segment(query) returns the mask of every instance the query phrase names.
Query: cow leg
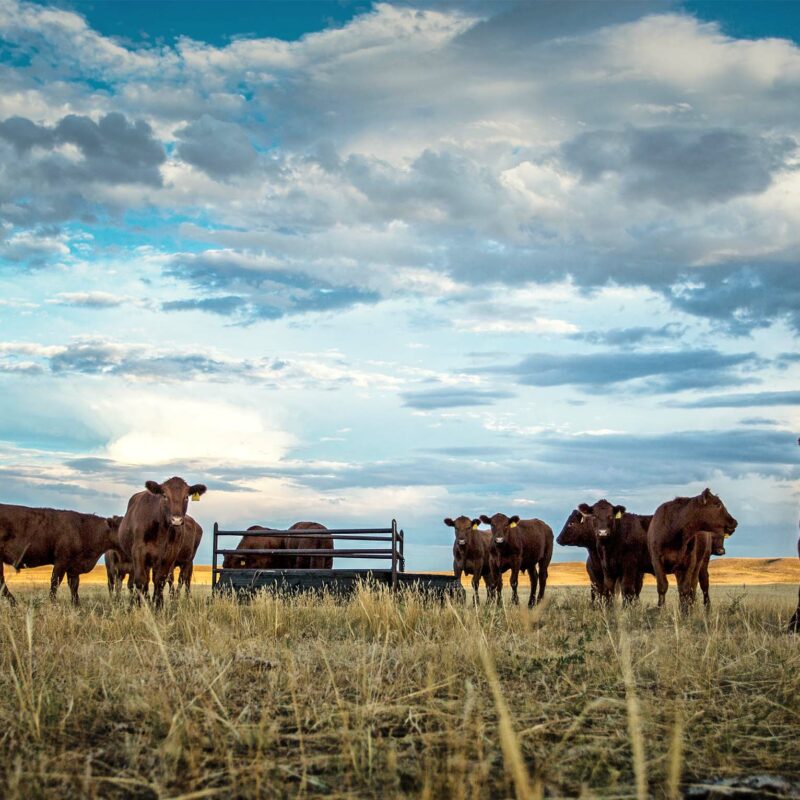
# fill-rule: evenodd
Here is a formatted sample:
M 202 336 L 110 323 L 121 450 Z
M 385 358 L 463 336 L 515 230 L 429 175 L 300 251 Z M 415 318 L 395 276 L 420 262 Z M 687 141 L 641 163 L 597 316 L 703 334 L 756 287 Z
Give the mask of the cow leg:
M 545 593 L 547 583 L 549 566 L 549 562 L 541 561 L 538 566 L 539 580 L 539 588 L 537 598 L 537 602 L 541 602 Z
M 168 590 L 170 598 L 173 599 L 175 595 L 175 567 L 167 573 L 166 582 L 168 586 Z
M 530 581 L 530 592 L 528 606 L 530 609 L 536 604 L 536 595 L 538 587 L 539 576 L 535 564 L 533 564 L 528 570 Z
M 63 566 L 56 564 L 53 568 L 50 585 L 50 600 L 54 602 L 56 598 L 57 591 L 62 581 L 66 571 Z
M 708 562 L 704 562 L 701 567 L 699 574 L 699 583 L 703 596 L 704 606 L 708 609 L 710 606 L 710 596 L 709 589 L 710 583 L 709 579 Z
M 181 567 L 179 583 L 179 589 L 182 584 L 183 586 L 187 597 L 190 596 L 190 590 L 193 571 L 193 562 L 189 562 L 186 566 Z
M 80 605 L 78 593 L 79 583 L 80 578 L 79 573 L 69 573 L 67 576 L 68 584 L 71 594 L 72 603 L 76 607 Z
M 651 558 L 657 585 L 658 599 L 658 608 L 664 607 L 666 594 L 668 589 L 668 581 L 667 576 L 660 559 L 657 554 L 653 554 Z
M 116 582 L 116 578 L 115 571 L 108 562 L 106 562 L 107 580 L 107 584 L 109 595 L 113 600 L 114 597 Z
M 788 628 L 788 632 L 793 633 L 800 633 L 800 589 L 798 592 L 798 605 L 790 621 Z M 2 577 L 2 563 L 0 563 L 0 580 Z
M 512 592 L 512 604 L 519 605 L 518 590 L 518 583 L 520 568 L 519 563 L 513 565 L 511 569 L 510 584 Z
M 644 580 L 644 572 L 637 572 L 635 586 L 635 593 L 637 601 L 640 597 Z
M 147 599 L 149 587 L 149 567 L 147 563 L 146 558 L 143 554 L 134 553 L 133 558 L 133 579 L 134 591 L 131 597 L 131 601 L 140 605 L 143 599 Z
M 16 605 L 16 601 L 7 586 L 4 576 L 4 563 L 0 558 L 0 597 L 3 597 L 7 599 L 11 605 Z
M 480 568 L 476 568 L 473 574 L 472 579 L 472 584 L 474 596 L 474 604 L 477 608 L 479 605 L 479 589 L 481 574 Z
M 160 609 L 163 605 L 163 593 L 169 572 L 159 565 L 153 567 L 153 573 L 152 577 L 153 581 L 153 603 L 156 609 Z
M 691 608 L 694 602 L 694 598 L 695 588 L 692 584 L 691 577 L 691 570 L 680 570 L 676 569 L 675 571 L 677 586 L 678 584 L 680 610 L 682 614 L 687 614 Z
M 637 579 L 638 575 L 635 569 L 626 566 L 623 573 L 622 582 L 622 589 L 623 605 L 629 605 L 637 599 L 638 595 L 636 590 L 637 586 Z
M 490 563 L 490 575 L 493 588 L 493 596 L 496 603 L 501 605 L 502 601 L 502 593 L 503 583 L 502 572 L 500 569 L 499 564 L 497 565 Z

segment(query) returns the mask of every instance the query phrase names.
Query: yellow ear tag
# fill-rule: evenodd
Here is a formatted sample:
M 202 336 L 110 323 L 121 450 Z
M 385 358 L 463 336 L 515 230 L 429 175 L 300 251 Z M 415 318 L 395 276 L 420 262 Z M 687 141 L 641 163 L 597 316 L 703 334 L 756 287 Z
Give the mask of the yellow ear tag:
M 194 493 L 191 497 L 192 501 L 199 501 L 200 499 L 200 494 L 198 493 Z
M 622 512 L 617 512 L 615 516 L 615 519 L 621 519 L 622 517 Z
M 728 533 L 725 533 L 724 536 L 724 538 L 728 538 L 732 535 Z
M 473 524 L 472 527 L 473 531 L 474 530 L 478 529 L 478 524 Z
M 513 528 L 517 527 L 517 523 L 516 522 L 512 522 L 511 524 L 510 522 L 510 527 Z

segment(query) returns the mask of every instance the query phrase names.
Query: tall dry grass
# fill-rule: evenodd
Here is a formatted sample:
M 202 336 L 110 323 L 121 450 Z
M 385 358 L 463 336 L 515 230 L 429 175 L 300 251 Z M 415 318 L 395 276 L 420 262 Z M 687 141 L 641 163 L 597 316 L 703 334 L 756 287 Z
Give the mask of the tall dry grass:
M 633 610 L 592 609 L 584 590 L 552 590 L 545 609 L 473 609 L 471 605 L 433 604 L 413 594 L 398 601 L 385 591 L 363 591 L 351 600 L 261 597 L 248 604 L 200 596 L 168 606 L 162 613 L 110 603 L 99 590 L 86 590 L 82 609 L 46 602 L 41 591 L 21 595 L 18 608 L 0 605 L 0 794 L 3 798 L 71 797 L 396 797 L 679 797 L 688 785 L 718 777 L 767 772 L 800 777 L 800 639 L 782 633 L 794 603 L 790 588 L 780 592 L 717 592 L 713 611 L 681 619 L 672 605 L 659 615 L 649 599 Z

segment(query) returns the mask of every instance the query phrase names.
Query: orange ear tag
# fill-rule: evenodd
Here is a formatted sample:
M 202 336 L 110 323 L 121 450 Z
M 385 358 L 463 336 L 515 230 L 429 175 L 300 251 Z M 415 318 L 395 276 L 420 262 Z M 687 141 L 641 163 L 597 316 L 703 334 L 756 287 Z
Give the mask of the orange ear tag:
M 200 500 L 200 494 L 198 493 L 194 493 L 191 497 L 192 501 L 196 501 L 195 502 Z

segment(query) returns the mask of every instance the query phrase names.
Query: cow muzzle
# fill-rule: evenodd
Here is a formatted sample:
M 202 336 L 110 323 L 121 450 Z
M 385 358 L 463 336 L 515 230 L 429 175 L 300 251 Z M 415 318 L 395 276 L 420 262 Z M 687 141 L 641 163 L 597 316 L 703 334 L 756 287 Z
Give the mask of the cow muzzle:
M 721 556 L 725 555 L 726 551 L 724 547 L 725 546 L 720 546 L 713 549 L 713 553 L 712 554 L 717 556 Z
M 494 540 L 497 544 L 501 544 L 505 541 L 504 537 L 498 537 Z
M 179 527 L 183 524 L 184 518 L 181 516 L 177 516 L 173 515 L 170 519 L 170 523 L 174 526 Z
M 463 546 L 464 545 L 466 544 L 466 539 L 458 539 L 458 544 Z
M 597 534 L 601 537 L 607 537 L 609 534 L 609 529 L 599 529 Z

